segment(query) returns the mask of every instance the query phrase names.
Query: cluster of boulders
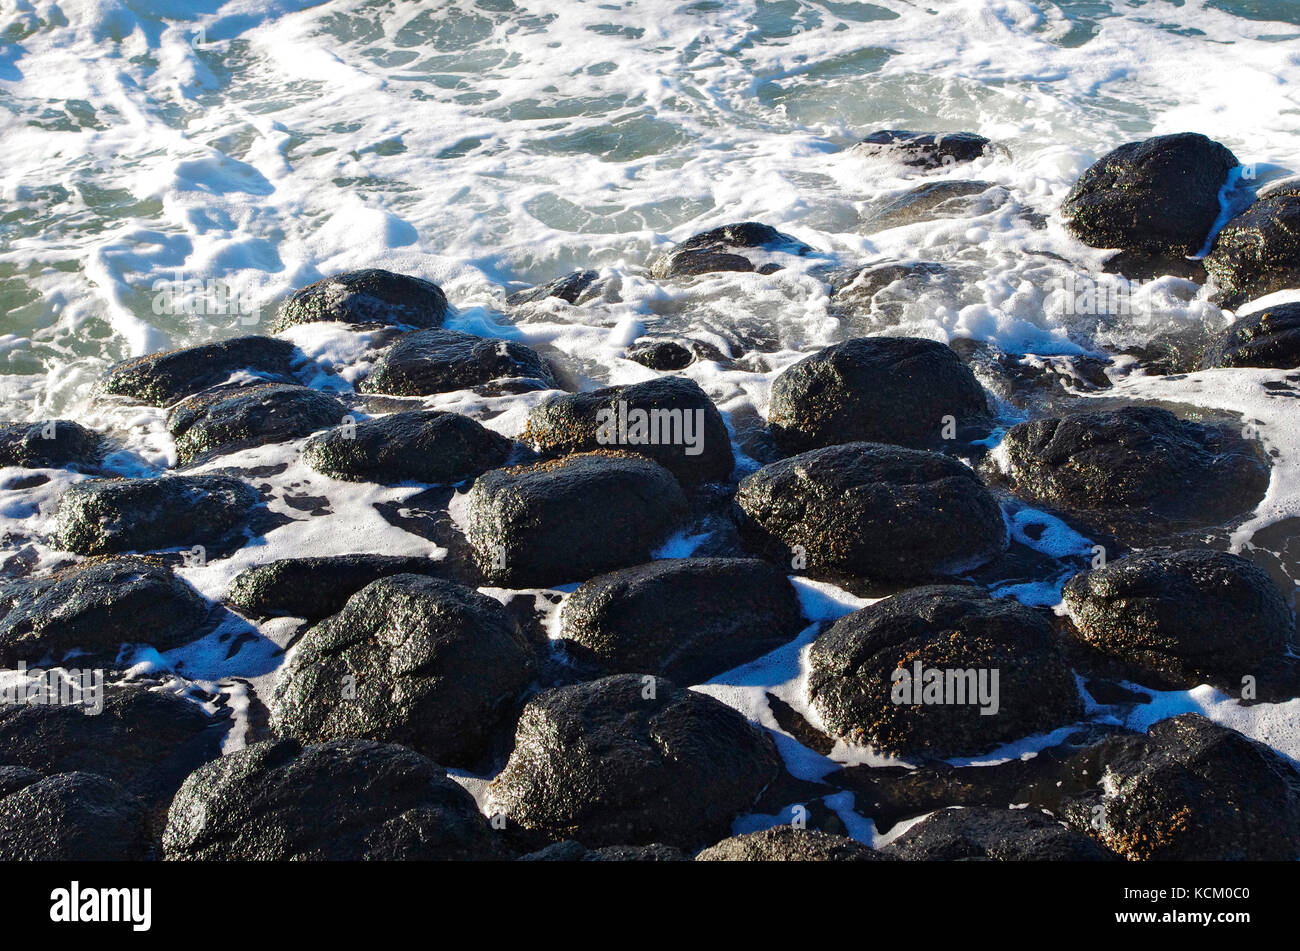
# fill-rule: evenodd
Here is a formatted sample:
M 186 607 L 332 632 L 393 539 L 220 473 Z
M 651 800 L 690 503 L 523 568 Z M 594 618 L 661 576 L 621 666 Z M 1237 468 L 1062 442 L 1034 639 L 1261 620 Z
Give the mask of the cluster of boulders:
M 218 705 L 168 684 L 110 684 L 102 716 L 55 705 L 0 706 L 0 858 L 700 860 L 1295 858 L 1300 851 L 1300 773 L 1270 749 L 1195 715 L 1161 721 L 1146 734 L 1081 727 L 1089 711 L 1145 701 L 1132 687 L 1179 690 L 1205 682 L 1265 699 L 1297 696 L 1294 609 L 1267 573 L 1244 558 L 1196 545 L 1200 534 L 1250 513 L 1269 485 L 1268 459 L 1235 427 L 1144 406 L 1040 416 L 998 434 L 995 408 L 969 351 L 914 337 L 854 337 L 812 353 L 775 375 L 764 421 L 770 455 L 747 460 L 708 390 L 678 371 L 721 355 L 701 340 L 649 336 L 628 347 L 627 358 L 663 375 L 646 382 L 537 397 L 513 439 L 464 414 L 424 408 L 418 398 L 466 390 L 493 397 L 564 389 L 570 376 L 540 349 L 443 327 L 452 310 L 439 286 L 374 268 L 324 279 L 293 294 L 272 324 L 273 335 L 322 320 L 384 331 L 385 347 L 351 392 L 313 389 L 313 363 L 284 336 L 249 336 L 132 359 L 109 369 L 102 394 L 165 409 L 179 470 L 154 479 L 105 475 L 105 437 L 68 420 L 0 425 L 0 466 L 79 472 L 61 497 L 49 547 L 83 559 L 0 581 L 0 660 L 115 665 L 130 645 L 169 651 L 211 631 L 224 611 L 304 622 L 274 684 L 261 741 L 221 756 L 232 717 Z M 215 606 L 172 569 L 187 548 L 218 559 L 276 526 L 263 494 L 241 470 L 192 471 L 229 454 L 291 441 L 314 472 L 343 481 L 462 494 L 454 531 L 464 558 L 359 554 L 281 558 L 242 570 Z M 1236 157 L 1203 136 L 1168 136 L 1118 148 L 1083 175 L 1062 209 L 1081 240 L 1153 261 L 1196 254 L 1210 238 Z M 806 715 L 769 696 L 780 729 L 824 753 L 840 742 L 868 744 L 910 767 L 848 767 L 815 784 L 791 776 L 770 732 L 703 691 L 688 689 L 807 637 Z M 1300 191 L 1273 189 L 1215 236 L 1207 266 L 1228 303 L 1296 282 L 1289 221 Z M 711 230 L 672 248 L 651 269 L 663 281 L 724 272 L 772 273 L 810 255 L 809 246 L 768 226 L 748 221 Z M 1245 316 L 1205 350 L 1205 367 L 1300 365 L 1300 304 Z M 887 131 L 866 138 L 861 155 L 922 174 L 993 153 L 981 136 Z M 1036 553 L 1006 513 L 1031 505 L 1049 509 L 1091 536 L 1146 548 L 1109 561 Z M 814 630 L 790 575 L 808 575 L 892 595 Z M 941 264 L 870 263 L 842 280 L 843 301 L 904 281 L 945 278 Z M 988 591 L 1026 564 L 1063 584 L 1063 616 Z M 854 840 L 824 799 L 838 789 L 882 830 L 901 819 L 926 817 L 879 851 Z M 578 307 L 602 295 L 601 274 L 586 270 L 511 296 L 511 307 L 556 300 Z M 954 766 L 1030 737 L 1081 729 L 1082 734 L 1032 760 Z M 738 816 L 779 813 L 793 802 L 816 803 L 814 828 L 797 822 L 731 837 Z M 512 595 L 546 588 L 560 608 L 544 631 Z M 496 775 L 479 802 L 446 772 L 448 767 Z M 904 217 L 987 188 L 911 197 Z

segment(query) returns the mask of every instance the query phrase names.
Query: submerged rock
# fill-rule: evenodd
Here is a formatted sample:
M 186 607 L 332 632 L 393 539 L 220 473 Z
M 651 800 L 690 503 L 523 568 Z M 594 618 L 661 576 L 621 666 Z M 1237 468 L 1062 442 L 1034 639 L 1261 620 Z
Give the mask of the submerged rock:
M 531 411 L 521 440 L 546 456 L 614 448 L 646 456 L 668 469 L 684 483 L 727 480 L 735 463 L 728 430 L 717 408 L 695 380 L 672 376 L 624 386 L 607 387 L 584 393 L 559 395 L 540 404 Z
M 789 565 L 795 558 L 811 570 L 831 570 L 879 580 L 904 580 L 953 574 L 981 564 L 1007 547 L 1007 531 L 999 505 L 972 470 L 956 459 L 934 452 L 859 442 L 810 451 L 763 467 L 741 481 L 736 497 L 741 531 L 772 556 Z
M 393 556 L 366 554 L 281 559 L 246 569 L 236 576 L 226 598 L 243 612 L 257 618 L 284 616 L 299 617 L 313 621 L 338 612 L 352 595 L 379 578 L 400 574 L 418 574 L 439 577 L 445 572 L 442 563 L 422 556 Z
M 338 425 L 348 414 L 347 408 L 333 396 L 299 385 L 268 383 L 249 386 L 209 390 L 186 398 L 171 409 L 167 417 L 167 428 L 175 440 L 178 456 L 183 463 L 193 463 L 208 457 L 260 445 L 297 439 L 329 426 Z
M 1206 350 L 1202 363 L 1202 368 L 1227 367 L 1254 367 L 1284 369 L 1300 369 L 1300 301 L 1266 308 L 1238 320 L 1210 343 Z
M 1182 258 L 1199 253 L 1220 213 L 1219 193 L 1238 160 L 1230 151 L 1202 134 L 1185 133 L 1155 137 L 1123 145 L 1104 155 L 1079 178 L 1060 209 L 1070 231 L 1087 245 Z
M 1164 528 L 1218 523 L 1249 510 L 1263 497 L 1268 481 L 1268 466 L 1239 435 L 1218 427 L 1180 420 L 1167 410 L 1150 407 L 1126 407 L 1118 410 L 1082 413 L 1021 423 L 1009 429 L 1002 444 L 990 455 L 984 471 L 1005 482 L 1020 496 L 1073 511 L 1092 512 L 1113 521 L 1145 516 Z
M 303 459 L 313 469 L 339 479 L 393 485 L 411 481 L 437 484 L 461 482 L 505 463 L 514 449 L 513 441 L 486 428 L 475 420 L 456 413 L 427 410 L 398 413 L 339 427 L 312 437 L 303 447 Z
M 783 268 L 782 256 L 804 256 L 812 250 L 806 244 L 767 225 L 755 222 L 744 222 L 720 227 L 696 235 L 679 244 L 655 262 L 651 273 L 657 279 L 690 276 L 713 272 L 758 272 L 767 275 Z
M 1145 551 L 1074 576 L 1064 586 L 1064 602 L 1078 634 L 1086 643 L 1109 655 L 1155 672 L 1161 682 L 1190 688 L 1207 680 L 1240 688 L 1242 675 L 1258 676 L 1262 664 L 1285 653 L 1296 631 L 1291 607 L 1266 572 L 1239 556 L 1211 550 Z
M 481 337 L 445 328 L 404 335 L 385 352 L 371 372 L 357 387 L 361 392 L 402 396 L 420 396 L 466 389 L 503 380 L 520 380 L 533 389 L 550 389 L 558 386 L 552 370 L 535 351 L 517 342 Z
M 601 452 L 576 454 L 549 462 L 491 471 L 477 479 L 469 494 L 467 537 L 479 567 L 490 584 L 513 587 L 561 584 L 644 561 L 684 521 L 689 505 L 671 472 L 646 458 L 626 453 Z
M 69 486 L 60 500 L 52 543 L 61 549 L 87 555 L 134 551 L 141 552 L 196 545 L 213 546 L 225 541 L 244 526 L 252 509 L 261 501 L 257 492 L 246 483 L 233 477 L 213 475 L 159 477 L 155 478 L 90 480 Z
M 580 586 L 565 603 L 561 616 L 561 636 L 571 641 L 605 673 L 658 673 L 681 683 L 698 683 L 760 656 L 793 639 L 805 625 L 797 595 L 783 571 L 769 563 L 753 559 L 693 558 L 660 560 L 596 577 Z
M 1185 714 L 1155 723 L 1144 736 L 1118 738 L 1107 743 L 1101 758 L 1106 771 L 1087 795 L 1073 802 L 1066 812 L 1072 824 L 1130 860 L 1267 861 L 1294 861 L 1300 853 L 1300 776 L 1288 761 L 1266 746 L 1195 714 Z
M 1206 269 L 1219 289 L 1219 299 L 1224 307 L 1235 308 L 1246 302 L 1277 291 L 1300 287 L 1300 185 L 1292 185 L 1264 193 L 1241 214 L 1229 221 L 1220 231 L 1205 262 Z
M 987 416 L 988 408 L 984 392 L 971 370 L 946 345 L 926 339 L 904 337 L 854 338 L 820 350 L 783 371 L 773 383 L 767 421 L 780 448 L 795 453 L 841 443 L 872 442 L 922 448 L 940 445 L 950 416 L 953 428 Z
M 21 660 L 33 664 L 48 656 L 59 662 L 72 651 L 85 651 L 89 659 L 112 662 L 124 643 L 146 643 L 163 652 L 199 637 L 209 606 L 194 589 L 162 563 L 140 557 L 93 558 L 58 570 L 47 576 L 0 581 L 0 664 L 13 665 Z
M 970 586 L 928 586 L 901 593 L 843 617 L 817 638 L 809 653 L 808 697 L 832 734 L 894 755 L 945 757 L 983 754 L 1003 744 L 1064 725 L 1079 717 L 1083 710 L 1073 675 L 1047 617 L 1010 599 L 993 599 L 983 589 Z
M 231 726 L 229 716 L 210 716 L 197 704 L 174 694 L 135 686 L 103 686 L 103 711 L 88 716 L 83 705 L 0 705 L 0 766 L 20 766 L 47 775 L 74 772 L 94 772 L 114 781 L 152 810 L 165 807 L 185 777 L 205 762 L 220 756 L 223 739 Z
M 727 838 L 702 851 L 695 857 L 695 861 L 834 861 L 857 862 L 881 859 L 883 855 L 852 839 L 815 830 L 806 830 L 784 825 Z
M 66 420 L 50 420 L 36 423 L 14 422 L 0 423 L 0 466 L 15 466 L 28 468 L 94 467 L 102 455 L 102 442 L 99 434 L 74 422 Z
M 588 293 L 599 278 L 599 273 L 594 270 L 578 270 L 539 286 L 513 293 L 507 297 L 507 303 L 513 306 L 539 302 L 549 298 L 559 299 L 571 305 L 584 303 L 596 295 Z
M 946 180 L 924 184 L 870 205 L 864 217 L 872 232 L 943 218 L 968 217 L 989 212 L 1008 201 L 1009 195 L 1006 189 L 991 182 Z
M 453 582 L 416 575 L 394 575 L 376 580 L 349 599 L 339 614 L 308 630 L 292 651 L 277 680 L 271 706 L 271 725 L 276 734 L 310 743 L 336 739 L 359 738 L 398 743 L 453 765 L 466 764 L 485 751 L 498 724 L 532 678 L 532 656 L 515 620 L 497 600 Z
M 138 861 L 147 858 L 149 849 L 144 813 L 139 800 L 113 781 L 91 772 L 69 772 L 43 777 L 35 771 L 0 768 L 6 788 L 0 802 L 0 861 Z M 21 779 L 15 773 L 27 774 Z
M 946 266 L 934 262 L 920 261 L 907 262 L 895 261 L 880 261 L 832 276 L 832 294 L 836 304 L 863 310 L 870 310 L 878 293 L 899 282 L 908 291 L 914 293 L 937 282 L 951 272 Z
M 880 130 L 870 134 L 854 147 L 855 151 L 868 157 L 889 160 L 909 167 L 931 170 L 972 161 L 988 153 L 991 143 L 987 138 L 971 132 L 928 133 L 898 130 Z
M 983 807 L 945 809 L 934 813 L 906 831 L 882 850 L 891 857 L 914 861 L 951 861 L 974 860 L 1009 861 L 1114 861 L 1119 857 L 1057 819 L 1034 809 L 1006 809 Z
M 289 860 L 480 860 L 510 857 L 469 793 L 447 776 L 444 769 L 424 756 L 402 747 L 360 740 L 341 740 L 305 747 L 293 739 L 255 744 L 211 762 L 188 778 L 171 805 L 162 844 L 168 860 L 284 861 Z
M 690 338 L 682 337 L 639 337 L 626 353 L 626 358 L 654 370 L 668 372 L 682 369 L 698 361 L 705 360 L 719 361 L 725 359 L 723 354 L 712 346 Z
M 488 813 L 499 813 L 525 830 L 554 839 L 575 838 L 591 846 L 661 842 L 689 850 L 727 834 L 734 817 L 752 806 L 765 787 L 783 771 L 773 740 L 731 708 L 704 694 L 679 688 L 662 678 L 621 675 L 547 691 L 529 702 L 520 721 L 514 750 L 505 768 L 490 787 Z
M 354 325 L 373 324 L 427 328 L 441 326 L 448 310 L 446 297 L 439 286 L 426 280 L 374 268 L 346 272 L 318 281 L 295 292 L 284 305 L 271 325 L 270 333 L 279 333 L 291 327 L 307 323 L 335 321 Z
M 235 375 L 246 374 L 267 382 L 294 383 L 293 364 L 304 357 L 290 342 L 273 337 L 250 335 L 133 358 L 110 367 L 103 382 L 103 392 L 128 397 L 154 406 L 167 407 L 183 398 L 226 383 Z

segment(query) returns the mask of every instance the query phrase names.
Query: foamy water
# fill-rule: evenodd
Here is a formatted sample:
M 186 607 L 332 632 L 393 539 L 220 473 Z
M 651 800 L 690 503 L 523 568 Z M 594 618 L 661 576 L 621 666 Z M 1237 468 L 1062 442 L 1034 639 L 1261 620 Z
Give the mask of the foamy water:
M 161 411 L 95 399 L 90 388 L 109 364 L 128 356 L 262 330 L 282 296 L 339 270 L 377 266 L 438 281 L 457 310 L 449 326 L 537 345 L 590 384 L 635 382 L 656 375 L 623 355 L 643 332 L 687 332 L 743 359 L 727 370 L 707 361 L 688 368 L 728 416 L 765 412 L 772 377 L 809 350 L 861 332 L 833 314 L 824 269 L 886 259 L 939 261 L 957 268 L 956 285 L 902 297 L 870 331 L 986 341 L 1017 355 L 1115 351 L 1168 335 L 1205 336 L 1233 320 L 1198 285 L 1169 276 L 1141 290 L 1141 315 L 1072 315 L 1058 286 L 1072 275 L 1098 271 L 1105 255 L 1068 236 L 1055 213 L 1078 174 L 1114 145 L 1151 135 L 1196 130 L 1225 143 L 1256 175 L 1237 193 L 1300 169 L 1300 5 L 1284 0 L 1024 2 L 1020 0 L 629 2 L 507 0 L 400 2 L 21 0 L 0 24 L 0 182 L 0 419 L 76 418 L 117 440 L 109 468 L 124 474 L 154 473 L 176 461 Z M 288 463 L 294 493 L 328 496 L 334 514 L 313 520 L 275 496 L 270 506 L 295 520 L 227 560 L 181 571 L 209 598 L 219 598 L 238 569 L 276 557 L 356 551 L 437 555 L 430 543 L 388 525 L 373 507 L 419 491 L 338 483 L 305 468 L 292 444 L 227 456 L 210 465 Z M 1273 370 L 1218 370 L 1171 379 L 1120 371 L 1107 395 L 1241 417 L 1273 455 L 1274 477 L 1260 509 L 1233 530 L 1231 545 L 1249 554 L 1257 530 L 1300 512 L 1300 423 Z M 991 156 L 923 178 L 983 181 L 999 187 L 955 216 L 881 230 L 872 221 L 879 204 L 922 180 L 853 152 L 851 144 L 878 128 L 981 132 L 1000 146 Z M 716 274 L 689 283 L 652 281 L 648 267 L 671 244 L 711 227 L 752 218 L 803 240 L 814 252 L 774 275 Z M 802 640 L 703 688 L 775 729 L 763 695 L 770 690 L 801 710 Z M 197 680 L 272 675 L 278 629 L 268 625 L 235 658 L 226 658 L 220 631 L 189 649 L 141 658 L 144 669 L 177 669 Z M 1139 716 L 1195 708 L 1300 758 L 1292 705 L 1241 706 L 1203 691 L 1161 696 Z M 374 358 L 364 334 L 318 324 L 288 334 L 322 368 L 314 384 L 346 393 Z M 0 533 L 33 545 L 43 563 L 60 557 L 41 541 L 62 488 L 81 477 L 67 472 L 41 487 L 5 494 Z M 220 281 L 253 305 L 249 313 L 217 315 L 157 313 L 158 281 Z M 507 293 L 587 266 L 601 272 L 605 298 L 576 308 L 555 300 L 510 309 Z M 427 405 L 468 413 L 513 436 L 540 393 L 495 400 L 460 393 L 430 398 Z M 802 588 L 811 617 L 835 617 L 865 603 L 844 593 Z M 828 764 L 786 737 L 782 749 L 797 775 L 821 776 Z M 1041 544 L 1084 551 L 1087 541 L 1061 524 Z M 1053 603 L 1051 586 L 1005 590 L 1032 603 Z

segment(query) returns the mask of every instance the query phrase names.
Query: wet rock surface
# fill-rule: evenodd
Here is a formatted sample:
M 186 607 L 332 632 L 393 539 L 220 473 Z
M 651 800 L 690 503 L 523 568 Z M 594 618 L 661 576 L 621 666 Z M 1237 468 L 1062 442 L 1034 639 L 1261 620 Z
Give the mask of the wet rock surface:
M 683 377 L 663 377 L 647 382 L 554 397 L 531 410 L 522 440 L 541 454 L 552 455 L 614 449 L 641 454 L 667 468 L 683 483 L 727 480 L 735 464 L 729 433 L 719 411 L 697 382 Z
M 974 807 L 941 810 L 924 819 L 882 850 L 888 856 L 909 861 L 1116 861 L 1118 856 L 1056 818 L 1033 809 L 1001 809 Z
M 359 740 L 343 740 L 305 746 L 291 739 L 257 744 L 212 762 L 188 778 L 171 805 L 162 845 L 169 860 L 491 860 L 511 857 L 468 793 L 447 776 L 444 769 L 424 756 L 398 746 Z
M 103 453 L 102 439 L 99 434 L 75 422 L 67 420 L 50 420 L 36 423 L 10 422 L 0 424 L 0 466 L 16 466 L 26 468 L 60 468 L 70 466 L 80 468 L 94 468 Z
M 475 420 L 459 414 L 431 410 L 398 413 L 339 427 L 312 437 L 303 447 L 303 458 L 313 469 L 335 478 L 392 485 L 405 482 L 458 483 L 504 464 L 514 449 L 513 441 L 486 428 Z
M 0 802 L 0 861 L 139 861 L 150 855 L 144 813 L 139 800 L 113 781 L 90 772 L 70 772 L 44 777 L 33 771 L 0 766 L 1 782 L 7 788 Z
M 967 466 L 939 453 L 867 443 L 850 443 L 807 452 L 763 467 L 742 480 L 735 499 L 742 533 L 770 556 L 788 565 L 801 555 L 809 570 L 836 570 L 863 577 L 902 580 L 953 574 L 988 560 L 1006 547 L 1006 528 L 998 503 Z
M 309 743 L 348 738 L 360 738 L 402 744 L 451 765 L 465 765 L 487 750 L 494 730 L 532 678 L 533 658 L 513 616 L 496 600 L 456 583 L 417 575 L 394 575 L 375 581 L 350 598 L 339 614 L 306 631 L 280 672 L 271 703 L 271 725 L 276 734 Z
M 954 436 L 957 427 L 988 416 L 988 408 L 983 390 L 970 369 L 945 345 L 921 338 L 863 337 L 827 347 L 793 365 L 775 379 L 767 419 L 778 445 L 787 452 L 796 453 L 841 443 L 872 442 L 932 449 L 942 444 L 946 424 L 951 422 Z
M 486 338 L 448 329 L 438 329 L 405 334 L 386 351 L 369 374 L 358 386 L 360 392 L 401 396 L 429 395 L 488 385 L 499 381 L 516 380 L 531 389 L 549 389 L 558 387 L 554 372 L 534 350 L 514 341 Z
M 884 159 L 922 170 L 932 170 L 972 161 L 986 154 L 991 144 L 987 138 L 971 132 L 920 132 L 900 130 L 880 130 L 867 135 L 854 149 L 859 153 L 872 159 Z
M 602 862 L 613 861 L 644 861 L 653 862 L 686 861 L 689 857 L 678 848 L 662 844 L 655 844 L 636 846 L 611 846 L 590 850 L 575 840 L 565 840 L 520 857 L 519 861 L 566 861 Z
M 1284 654 L 1296 635 L 1292 608 L 1267 573 L 1239 556 L 1210 550 L 1140 552 L 1072 577 L 1064 587 L 1064 601 L 1078 636 L 1091 647 L 1147 672 L 1136 672 L 1135 679 L 1148 682 L 1153 671 L 1157 684 L 1191 687 L 1208 680 L 1239 689 L 1243 675 L 1259 676 L 1264 665 Z
M 1268 481 L 1268 466 L 1241 436 L 1220 427 L 1181 420 L 1166 410 L 1149 407 L 1128 407 L 1112 411 L 1076 413 L 1065 417 L 1039 419 L 1012 427 L 984 470 L 1025 498 L 1084 513 L 1120 529 L 1146 518 L 1164 529 L 1216 523 L 1248 511 L 1262 498 Z
M 722 360 L 726 359 L 717 348 L 690 338 L 680 337 L 640 337 L 627 352 L 625 357 L 650 369 L 667 372 L 683 369 L 701 360 Z
M 1219 300 L 1223 306 L 1232 308 L 1276 291 L 1300 287 L 1300 185 L 1290 185 L 1263 194 L 1241 214 L 1231 220 L 1219 231 L 1204 265 L 1219 290 Z
M 425 328 L 441 326 L 448 310 L 447 299 L 438 285 L 422 279 L 378 269 L 366 269 L 346 272 L 320 280 L 297 291 L 287 300 L 272 323 L 270 333 L 278 333 L 301 324 L 335 321 L 355 325 L 371 324 Z
M 734 710 L 705 695 L 677 687 L 668 680 L 621 675 L 548 691 L 529 701 L 519 722 L 514 753 L 490 789 L 489 812 L 504 814 L 511 825 L 549 839 L 575 838 L 589 846 L 663 843 L 685 849 L 697 848 L 725 837 L 735 816 L 747 810 L 784 769 L 771 739 Z
M 811 250 L 808 246 L 768 225 L 756 222 L 744 222 L 720 227 L 696 235 L 679 244 L 655 262 L 651 274 L 658 279 L 693 276 L 714 272 L 752 272 L 770 274 L 783 267 L 781 256 L 804 256 Z
M 1219 192 L 1238 161 L 1228 149 L 1200 134 L 1186 133 L 1156 137 L 1122 145 L 1103 156 L 1080 177 L 1060 208 L 1070 232 L 1092 247 L 1137 251 L 1177 258 L 1199 253 L 1220 213 Z
M 103 382 L 103 392 L 126 397 L 154 406 L 167 407 L 186 397 L 228 382 L 233 375 L 244 374 L 268 382 L 295 383 L 293 368 L 296 362 L 305 359 L 289 341 L 260 335 L 250 335 L 133 358 L 114 365 L 108 370 Z
M 1009 599 L 992 599 L 983 589 L 970 586 L 927 586 L 904 592 L 843 617 L 817 638 L 809 655 L 808 695 L 830 733 L 900 756 L 946 757 L 984 753 L 1006 743 L 1065 725 L 1083 714 L 1073 675 L 1046 616 Z
M 685 520 L 688 504 L 674 476 L 660 465 L 642 457 L 624 453 L 579 453 L 544 463 L 490 471 L 476 481 L 468 496 L 468 522 L 465 533 L 481 572 L 490 583 L 517 587 L 565 583 L 644 561 Z
M 236 576 L 226 597 L 240 611 L 254 617 L 290 616 L 316 620 L 338 612 L 352 595 L 379 578 L 400 574 L 415 574 L 442 577 L 447 569 L 440 563 L 424 556 L 348 555 L 281 559 L 246 569 Z
M 53 542 L 61 549 L 87 555 L 133 551 L 140 552 L 195 545 L 216 546 L 241 530 L 261 497 L 244 481 L 228 476 L 204 475 L 138 479 L 91 480 L 70 486 L 60 500 Z
M 571 305 L 575 305 L 585 302 L 596 289 L 594 286 L 599 278 L 599 272 L 592 270 L 578 270 L 533 288 L 516 292 L 507 297 L 507 303 L 513 306 L 540 302 L 550 298 L 561 300 Z
M 1202 368 L 1227 367 L 1256 367 L 1286 369 L 1300 368 L 1300 303 L 1288 303 L 1265 308 L 1238 320 L 1208 345 L 1202 363 Z
M 174 575 L 169 567 L 149 558 L 120 557 L 90 559 L 58 570 L 47 576 L 0 581 L 0 663 L 12 665 L 23 659 L 31 665 L 49 656 L 57 662 L 73 651 L 85 652 L 89 659 L 111 662 L 125 643 L 146 643 L 163 652 L 201 636 L 209 605 L 188 583 Z
M 348 409 L 336 398 L 305 386 L 270 383 L 242 387 L 213 389 L 186 398 L 171 408 L 167 418 L 167 427 L 176 442 L 176 450 L 182 463 L 195 463 L 216 455 L 265 444 L 289 441 L 338 424 L 348 415 Z
M 662 560 L 602 575 L 583 583 L 566 601 L 562 613 L 560 635 L 572 643 L 576 655 L 589 660 L 603 673 L 645 673 L 662 675 L 680 683 L 698 683 L 762 655 L 793 639 L 805 625 L 795 590 L 779 567 L 754 559 L 693 558 Z
M 1266 746 L 1195 714 L 1185 714 L 1153 724 L 1145 736 L 1121 737 L 1104 744 L 1098 758 L 1105 764 L 1105 783 L 1092 787 L 1065 811 L 1071 823 L 1129 860 L 1293 860 L 1300 851 L 1300 775 L 1287 761 Z
M 772 828 L 728 838 L 702 851 L 695 857 L 695 861 L 790 861 L 799 862 L 814 861 L 857 862 L 882 859 L 883 855 L 852 839 L 815 830 L 798 829 L 790 826 L 778 826 Z

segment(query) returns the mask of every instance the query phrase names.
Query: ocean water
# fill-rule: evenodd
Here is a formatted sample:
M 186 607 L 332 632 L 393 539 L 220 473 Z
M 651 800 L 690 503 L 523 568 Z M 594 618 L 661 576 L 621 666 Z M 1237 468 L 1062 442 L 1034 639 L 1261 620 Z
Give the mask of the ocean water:
M 1229 211 L 1265 183 L 1300 171 L 1300 5 L 1289 0 L 610 0 L 332 0 L 15 0 L 0 15 L 0 419 L 77 418 L 115 440 L 109 468 L 123 474 L 158 473 L 176 460 L 160 411 L 103 400 L 92 389 L 107 365 L 131 355 L 259 331 L 291 290 L 338 271 L 375 265 L 439 282 L 456 308 L 450 326 L 534 344 L 589 385 L 634 382 L 655 375 L 622 355 L 644 333 L 690 333 L 738 359 L 727 369 L 705 362 L 688 368 L 734 424 L 764 414 L 772 377 L 810 350 L 862 332 L 973 339 L 1034 360 L 1204 339 L 1233 320 L 1199 285 L 1170 275 L 1140 288 L 1138 313 L 1072 314 L 1062 282 L 1099 272 L 1105 255 L 1068 236 L 1055 212 L 1079 174 L 1114 145 L 1155 134 L 1201 131 L 1229 146 L 1253 174 L 1223 199 Z M 1275 370 L 1221 370 L 1161 377 L 1119 360 L 1107 396 L 1247 423 L 1274 461 L 1269 493 L 1254 514 L 1226 528 L 1217 543 L 1260 558 L 1285 586 L 1296 582 L 1278 526 L 1300 515 L 1300 431 L 1292 383 Z M 286 463 L 270 506 L 294 520 L 230 558 L 181 572 L 215 600 L 239 569 L 277 556 L 354 551 L 436 555 L 429 542 L 384 523 L 374 504 L 407 499 L 419 489 L 344 485 L 306 469 L 292 445 L 251 449 L 208 466 Z M 738 220 L 762 220 L 814 249 L 775 275 L 717 274 L 689 282 L 655 282 L 648 272 L 657 255 L 695 232 Z M 239 693 L 273 677 L 286 627 L 231 621 L 201 643 L 167 655 L 142 652 L 138 670 L 174 673 Z M 949 264 L 960 278 L 917 294 L 897 293 L 854 322 L 836 316 L 824 272 L 882 259 Z M 867 160 L 852 144 L 878 128 L 981 132 L 999 147 L 984 159 L 925 175 Z M 1300 702 L 1244 707 L 1208 688 L 1159 696 L 1130 723 L 1193 708 L 1257 737 L 1300 763 Z M 799 708 L 804 640 L 702 687 L 774 729 L 767 691 Z M 63 559 L 42 540 L 61 490 L 83 476 L 61 472 L 44 486 L 5 493 L 0 519 L 5 548 L 28 548 L 38 567 Z M 310 326 L 288 335 L 321 365 L 315 384 L 346 393 L 374 358 L 369 337 L 334 326 Z M 989 182 L 982 196 L 902 224 L 882 207 L 917 184 L 949 180 Z M 600 271 L 604 297 L 577 307 L 553 300 L 512 309 L 506 294 L 581 267 Z M 539 393 L 504 400 L 452 394 L 428 400 L 515 436 Z M 216 285 L 242 302 L 235 312 L 159 308 L 159 288 L 180 287 L 200 304 Z M 844 592 L 801 581 L 811 617 L 834 617 L 867 603 Z M 784 736 L 781 749 L 799 776 L 823 775 L 832 764 Z M 328 497 L 333 514 L 314 518 L 286 502 L 296 495 Z M 1054 604 L 1051 585 L 1009 590 L 1030 603 Z M 1062 525 L 1043 544 L 1079 548 L 1086 543 Z M 837 799 L 845 824 L 866 839 L 874 834 Z M 1001 756 L 1026 755 L 1051 737 L 1031 739 Z M 1024 415 L 1004 404 L 1004 423 Z

